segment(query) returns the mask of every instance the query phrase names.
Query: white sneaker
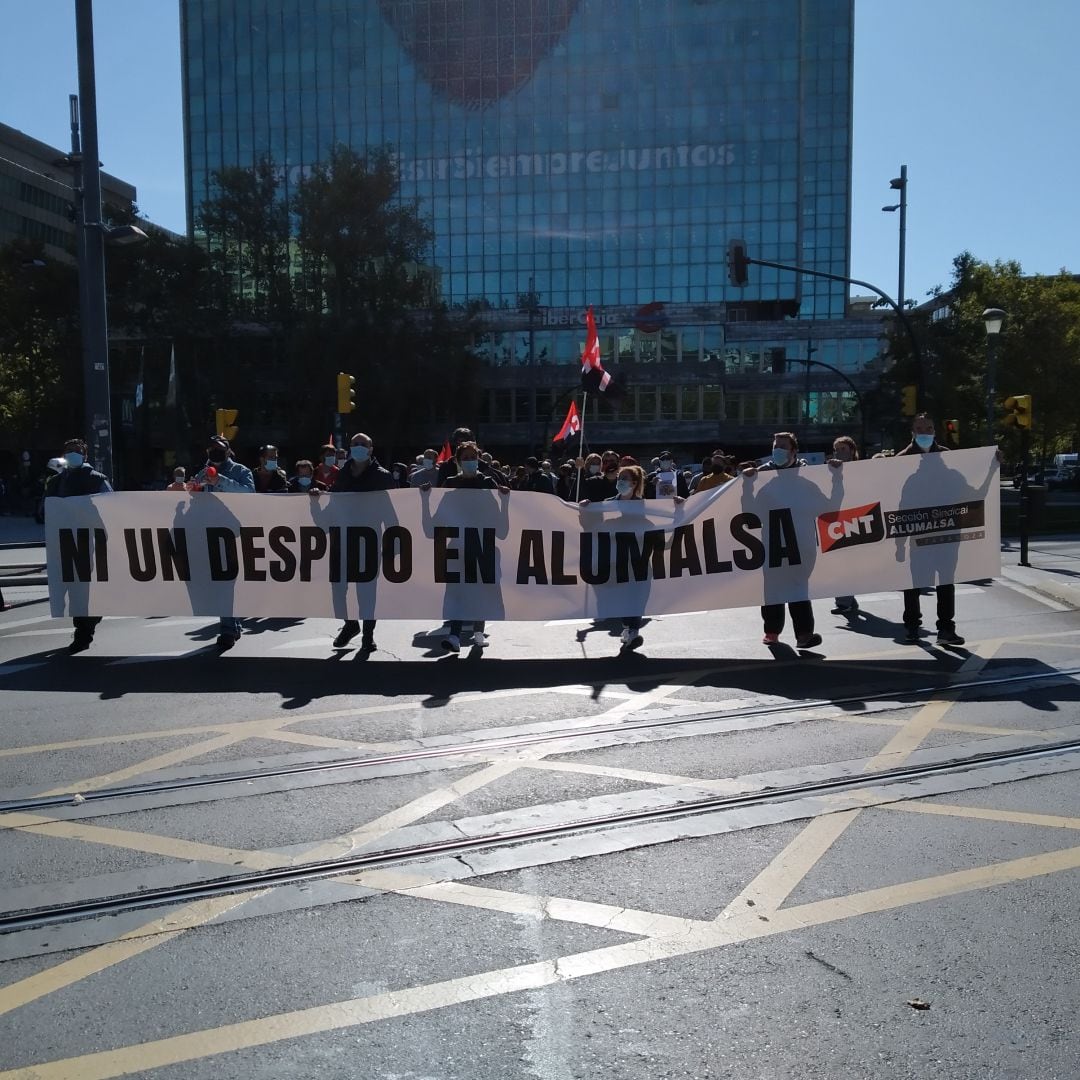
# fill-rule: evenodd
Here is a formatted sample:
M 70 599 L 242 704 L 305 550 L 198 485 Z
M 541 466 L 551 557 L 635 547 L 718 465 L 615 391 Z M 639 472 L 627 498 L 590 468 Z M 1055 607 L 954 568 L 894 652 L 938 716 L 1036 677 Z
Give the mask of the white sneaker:
M 461 645 L 459 636 L 451 634 L 442 640 L 442 647 L 445 651 L 453 653 L 459 653 Z
M 489 644 L 489 637 L 485 632 L 477 631 L 473 631 L 471 643 L 473 647 L 481 649 L 487 648 Z

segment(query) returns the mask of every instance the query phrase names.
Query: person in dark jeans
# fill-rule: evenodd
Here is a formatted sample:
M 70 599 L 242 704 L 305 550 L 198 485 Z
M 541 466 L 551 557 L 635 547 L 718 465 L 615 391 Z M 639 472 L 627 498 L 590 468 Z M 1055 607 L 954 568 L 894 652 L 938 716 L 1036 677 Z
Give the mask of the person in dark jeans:
M 822 637 L 815 632 L 815 622 L 811 600 L 791 601 L 787 605 L 796 637 L 796 646 L 800 649 L 810 649 L 822 644 Z M 798 441 L 793 432 L 779 432 L 774 435 L 771 459 L 760 466 L 761 471 L 794 469 L 807 466 L 807 461 L 798 457 Z M 762 605 L 761 612 L 763 623 L 763 644 L 770 646 L 777 645 L 785 625 L 785 605 L 781 603 Z M 756 465 L 743 468 L 743 475 L 754 475 L 759 470 Z
M 363 432 L 353 436 L 350 444 L 348 461 L 340 470 L 333 483 L 332 492 L 352 492 L 385 491 L 396 486 L 389 471 L 380 465 L 374 455 L 373 440 Z M 344 648 L 361 630 L 361 623 L 357 620 L 346 620 L 333 642 L 333 648 Z M 362 625 L 361 653 L 370 653 L 376 650 L 374 639 L 376 619 L 364 619 Z
M 96 495 L 111 492 L 112 488 L 104 475 L 96 470 L 86 461 L 87 445 L 83 439 L 74 438 L 66 441 L 63 448 L 65 467 L 56 477 L 55 486 L 50 486 L 49 495 L 62 498 L 77 496 Z M 101 620 L 101 616 L 74 616 L 73 620 L 74 636 L 68 648 L 69 653 L 78 653 L 88 649 L 93 640 L 96 629 Z
M 936 585 L 937 619 L 937 644 L 955 646 L 964 645 L 964 638 L 956 633 L 955 622 L 955 584 L 950 584 Z M 948 448 L 936 442 L 934 421 L 927 413 L 920 413 L 914 418 L 912 426 L 912 442 L 905 448 L 897 452 L 896 457 L 948 452 Z M 905 629 L 904 644 L 919 644 L 922 620 L 919 588 L 903 590 L 904 602 L 903 622 Z

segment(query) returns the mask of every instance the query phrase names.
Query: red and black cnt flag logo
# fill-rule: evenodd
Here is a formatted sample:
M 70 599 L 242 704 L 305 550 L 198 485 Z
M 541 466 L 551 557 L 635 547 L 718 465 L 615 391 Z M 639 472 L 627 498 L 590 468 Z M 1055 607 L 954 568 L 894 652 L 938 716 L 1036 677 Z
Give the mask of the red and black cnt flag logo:
M 817 526 L 820 548 L 823 553 L 856 545 L 881 541 L 886 536 L 880 502 L 862 506 L 824 513 L 817 517 Z

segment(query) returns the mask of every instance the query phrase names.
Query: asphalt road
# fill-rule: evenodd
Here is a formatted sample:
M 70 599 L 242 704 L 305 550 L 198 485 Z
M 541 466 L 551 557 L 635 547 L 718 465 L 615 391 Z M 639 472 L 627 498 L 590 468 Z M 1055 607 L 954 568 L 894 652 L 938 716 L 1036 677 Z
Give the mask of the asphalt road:
M 1080 685 L 1080 543 L 1034 543 L 1031 570 L 1006 551 L 1008 578 L 957 587 L 959 649 L 899 645 L 899 596 L 862 596 L 862 615 L 850 621 L 815 603 L 823 646 L 809 653 L 764 648 L 756 609 L 651 619 L 641 656 L 619 660 L 612 628 L 585 623 L 493 625 L 486 655 L 442 656 L 434 626 L 383 622 L 371 657 L 331 647 L 332 621 L 257 620 L 227 656 L 213 655 L 214 623 L 201 619 L 105 619 L 90 652 L 68 657 L 69 624 L 49 619 L 36 589 L 7 590 L 15 606 L 0 616 L 0 866 L 0 1077 L 357 1078 L 432 1080 L 697 1077 L 766 1080 L 905 1078 L 1076 1080 L 1080 1041 L 1075 1020 L 1080 870 Z M 304 869 L 329 863 L 339 872 L 312 879 Z M 269 884 L 258 876 L 286 871 L 298 877 Z

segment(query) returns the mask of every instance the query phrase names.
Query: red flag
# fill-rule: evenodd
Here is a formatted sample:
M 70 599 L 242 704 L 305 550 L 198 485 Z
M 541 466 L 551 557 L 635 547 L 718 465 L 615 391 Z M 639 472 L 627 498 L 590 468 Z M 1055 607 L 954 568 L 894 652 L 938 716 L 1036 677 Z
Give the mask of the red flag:
M 600 345 L 592 307 L 587 310 L 587 338 L 582 358 L 582 384 L 585 389 L 598 389 L 602 391 L 606 390 L 611 380 L 611 376 L 604 370 L 600 356 Z M 599 378 L 589 376 L 595 372 Z
M 564 422 L 559 432 L 555 437 L 553 441 L 555 443 L 563 442 L 572 437 L 580 433 L 580 418 L 576 407 L 576 403 L 572 401 Z
M 446 441 L 443 446 L 436 459 L 436 464 L 440 464 L 451 459 L 453 455 L 449 441 Z

